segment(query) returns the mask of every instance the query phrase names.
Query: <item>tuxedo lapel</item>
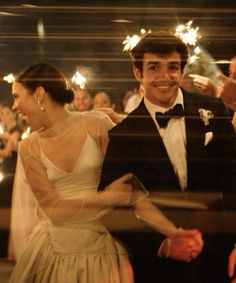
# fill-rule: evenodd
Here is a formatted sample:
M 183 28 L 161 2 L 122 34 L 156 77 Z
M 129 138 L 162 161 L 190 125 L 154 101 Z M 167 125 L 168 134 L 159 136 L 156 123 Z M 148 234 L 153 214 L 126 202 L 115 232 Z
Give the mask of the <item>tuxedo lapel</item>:
M 204 148 L 205 131 L 205 127 L 204 124 L 200 118 L 198 111 L 199 107 L 201 106 L 196 105 L 196 99 L 194 100 L 191 94 L 192 93 L 187 93 L 183 91 L 184 99 L 185 122 L 186 135 L 186 139 L 187 145 L 186 144 L 187 159 L 187 163 L 191 158 L 200 157 L 202 152 Z

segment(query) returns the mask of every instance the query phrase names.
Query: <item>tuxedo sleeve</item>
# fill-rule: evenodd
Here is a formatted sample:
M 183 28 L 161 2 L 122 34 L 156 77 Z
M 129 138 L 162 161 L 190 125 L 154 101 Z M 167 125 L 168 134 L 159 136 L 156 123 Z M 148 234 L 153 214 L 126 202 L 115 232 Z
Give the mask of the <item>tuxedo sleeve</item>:
M 104 190 L 107 185 L 116 179 L 127 173 L 132 173 L 132 165 L 130 168 L 130 162 L 128 156 L 128 150 L 126 142 L 126 140 L 122 134 L 110 132 L 109 135 L 109 141 L 102 168 L 100 183 L 98 187 L 98 190 Z

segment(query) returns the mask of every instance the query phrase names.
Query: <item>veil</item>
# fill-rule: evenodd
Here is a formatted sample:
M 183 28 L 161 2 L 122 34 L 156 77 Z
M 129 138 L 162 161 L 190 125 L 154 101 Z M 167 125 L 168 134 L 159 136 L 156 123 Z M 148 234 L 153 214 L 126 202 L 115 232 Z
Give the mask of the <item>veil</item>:
M 32 193 L 29 185 L 26 179 L 24 169 L 20 155 L 18 155 L 17 165 L 16 170 L 13 189 L 12 203 L 11 212 L 10 240 L 9 242 L 8 257 L 11 260 L 17 260 L 20 256 L 25 246 L 27 237 L 36 225 L 38 222 L 37 217 L 35 212 L 36 204 L 34 197 Z

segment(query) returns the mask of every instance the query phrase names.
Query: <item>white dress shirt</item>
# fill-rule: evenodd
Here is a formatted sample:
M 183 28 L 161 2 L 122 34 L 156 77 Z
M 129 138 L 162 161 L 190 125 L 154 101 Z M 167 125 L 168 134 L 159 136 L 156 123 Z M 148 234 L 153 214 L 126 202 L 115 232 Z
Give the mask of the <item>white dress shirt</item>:
M 186 150 L 186 142 L 185 121 L 185 117 L 177 118 L 172 118 L 170 119 L 166 128 L 160 128 L 155 118 L 156 112 L 161 112 L 163 113 L 174 107 L 177 104 L 181 104 L 184 109 L 183 96 L 182 92 L 179 88 L 179 91 L 175 101 L 172 106 L 168 108 L 164 108 L 160 106 L 156 105 L 152 103 L 144 96 L 144 101 L 145 105 L 153 120 L 162 139 L 175 172 L 178 178 L 180 186 L 183 191 L 187 188 L 187 171 Z

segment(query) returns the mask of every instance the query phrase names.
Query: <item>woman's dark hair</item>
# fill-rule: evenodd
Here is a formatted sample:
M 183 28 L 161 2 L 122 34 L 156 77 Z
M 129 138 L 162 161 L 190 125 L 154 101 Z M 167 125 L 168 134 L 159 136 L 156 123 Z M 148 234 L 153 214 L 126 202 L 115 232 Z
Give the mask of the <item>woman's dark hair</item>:
M 134 66 L 142 72 L 144 53 L 151 53 L 157 55 L 168 55 L 172 53 L 172 52 L 176 52 L 180 54 L 181 58 L 181 70 L 183 70 L 187 62 L 188 56 L 188 49 L 182 40 L 173 34 L 166 31 L 162 31 L 154 33 L 149 33 L 140 40 L 139 42 L 130 52 L 131 57 L 133 61 Z
M 72 102 L 74 97 L 74 93 L 73 89 L 69 87 L 67 82 L 63 74 L 53 66 L 49 64 L 45 63 L 39 63 L 30 66 L 24 70 L 17 76 L 16 75 L 15 81 L 21 83 L 24 87 L 34 93 L 37 87 L 43 87 L 53 101 L 63 105 L 66 103 Z

